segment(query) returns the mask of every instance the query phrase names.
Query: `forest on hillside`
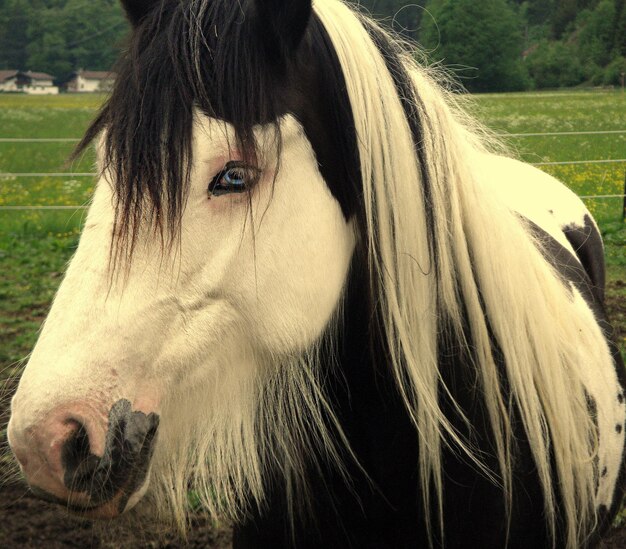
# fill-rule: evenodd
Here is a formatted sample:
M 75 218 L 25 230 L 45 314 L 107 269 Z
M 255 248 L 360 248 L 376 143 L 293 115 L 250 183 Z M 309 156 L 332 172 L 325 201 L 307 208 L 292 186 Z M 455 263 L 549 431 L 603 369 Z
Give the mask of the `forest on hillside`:
M 626 71 L 626 0 L 360 0 L 361 7 L 385 22 L 399 32 L 421 44 L 431 61 L 443 64 L 471 91 L 500 91 L 588 85 L 619 85 Z M 0 69 L 32 70 L 50 73 L 61 83 L 76 69 L 106 70 L 112 67 L 129 27 L 117 0 L 0 0 Z

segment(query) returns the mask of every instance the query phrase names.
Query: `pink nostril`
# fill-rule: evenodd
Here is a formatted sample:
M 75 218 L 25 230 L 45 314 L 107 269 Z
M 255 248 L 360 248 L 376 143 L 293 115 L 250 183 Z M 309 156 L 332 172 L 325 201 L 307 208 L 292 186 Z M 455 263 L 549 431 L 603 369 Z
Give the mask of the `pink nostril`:
M 72 409 L 65 407 L 53 411 L 43 420 L 23 428 L 21 422 L 11 420 L 9 427 L 9 442 L 12 450 L 21 467 L 26 479 L 31 485 L 61 498 L 68 497 L 68 470 L 75 471 L 79 467 L 85 468 L 85 462 L 93 463 L 96 459 L 92 454 L 87 424 L 91 424 L 91 430 L 101 434 L 102 442 L 105 434 L 104 429 L 98 429 L 95 421 L 90 420 L 84 407 L 74 405 Z
M 71 436 L 64 442 L 61 455 L 61 460 L 63 468 L 63 481 L 66 487 L 79 492 L 89 488 L 97 469 L 102 459 L 92 453 L 88 434 L 84 426 L 78 424 Z
M 69 452 L 72 452 L 71 448 L 74 440 L 78 432 L 84 433 L 84 427 L 78 422 L 72 419 L 68 419 L 60 423 L 52 426 L 50 430 L 44 434 L 45 438 L 41 441 L 41 445 L 43 452 L 43 457 L 51 470 L 57 478 L 63 480 L 66 459 L 65 457 L 68 452 L 68 444 L 70 448 Z
M 58 502 L 66 502 L 75 508 L 83 509 L 100 507 L 112 501 L 117 501 L 119 513 L 125 509 L 131 495 L 140 489 L 145 483 L 155 443 L 159 422 L 158 414 L 133 411 L 130 401 L 121 399 L 111 407 L 106 421 L 98 420 L 75 407 L 59 409 L 44 420 L 22 429 L 11 429 L 11 445 L 20 461 L 27 480 L 35 492 L 43 497 Z

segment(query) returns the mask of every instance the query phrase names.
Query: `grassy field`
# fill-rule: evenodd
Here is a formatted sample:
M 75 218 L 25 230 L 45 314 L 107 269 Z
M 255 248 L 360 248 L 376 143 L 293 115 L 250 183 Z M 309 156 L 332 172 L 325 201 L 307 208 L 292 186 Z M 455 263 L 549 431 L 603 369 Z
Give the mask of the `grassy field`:
M 38 329 L 62 276 L 65 265 L 76 245 L 85 210 L 67 211 L 0 211 L 0 367 L 5 366 L 5 375 L 17 372 L 19 360 L 27 354 L 34 343 Z M 473 96 L 467 106 L 493 130 L 500 133 L 528 133 L 625 129 L 626 95 L 616 92 L 561 92 L 487 95 Z M 102 101 L 102 95 L 62 95 L 55 97 L 37 97 L 0 94 L 0 138 L 79 138 Z M 505 140 L 520 157 L 530 162 L 624 158 L 626 154 L 626 134 L 548 137 L 510 137 Z M 93 179 L 86 177 L 0 177 L 0 206 L 79 206 L 87 203 L 93 189 Z M 89 153 L 70 167 L 65 163 L 74 144 L 70 142 L 38 143 L 0 142 L 0 173 L 93 171 L 93 154 Z M 626 227 L 621 220 L 621 199 L 586 200 L 600 224 L 606 241 L 612 293 L 619 298 L 626 297 L 626 289 L 616 281 L 626 281 Z M 598 165 L 552 166 L 543 168 L 565 182 L 581 196 L 622 194 L 626 164 L 602 164 Z

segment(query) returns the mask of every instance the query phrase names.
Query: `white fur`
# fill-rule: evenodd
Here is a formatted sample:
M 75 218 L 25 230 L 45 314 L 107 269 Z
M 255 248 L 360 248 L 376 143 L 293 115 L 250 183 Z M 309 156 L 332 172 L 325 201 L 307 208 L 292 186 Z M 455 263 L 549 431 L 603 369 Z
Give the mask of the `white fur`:
M 585 227 L 585 218 L 592 220 L 591 214 L 579 198 L 555 178 L 527 164 L 508 158 L 484 154 L 479 165 L 480 175 L 489 193 L 495 195 L 513 211 L 517 212 L 540 227 L 556 240 L 576 258 L 576 253 L 562 231 L 566 228 Z M 616 483 L 622 465 L 623 435 L 616 431 L 616 425 L 624 425 L 624 404 L 618 401 L 619 384 L 609 349 L 591 311 L 578 290 L 571 284 L 574 305 L 581 316 L 586 318 L 588 329 L 593 332 L 598 344 L 592 347 L 581 345 L 573 346 L 580 355 L 579 362 L 591 366 L 582 370 L 584 385 L 596 408 L 599 444 L 597 451 L 597 462 L 599 481 L 595 502 L 597 508 L 602 505 L 609 508 L 613 502 Z M 601 475 L 606 467 L 606 475 Z
M 50 410 L 75 402 L 93 402 L 104 431 L 108 410 L 120 397 L 132 400 L 134 409 L 163 413 L 155 461 L 158 465 L 163 452 L 177 453 L 167 439 L 185 435 L 182 453 L 187 452 L 194 424 L 203 429 L 194 436 L 210 436 L 211 424 L 226 422 L 220 433 L 223 437 L 248 437 L 231 457 L 238 461 L 245 452 L 254 463 L 239 475 L 256 477 L 245 481 L 260 498 L 260 474 L 254 430 L 256 411 L 255 379 L 263 376 L 262 362 L 301 355 L 317 341 L 337 308 L 354 246 L 354 233 L 320 175 L 311 148 L 299 124 L 288 116 L 282 123 L 283 147 L 279 174 L 274 182 L 276 160 L 271 134 L 261 132 L 263 177 L 252 193 L 250 210 L 246 195 L 230 195 L 208 198 L 208 183 L 238 153 L 227 146 L 234 141 L 231 128 L 200 115 L 195 130 L 192 184 L 182 222 L 182 235 L 171 256 L 164 255 L 159 242 L 146 227 L 128 273 L 110 282 L 109 253 L 113 216 L 111 188 L 105 176 L 99 183 L 79 245 L 13 400 L 12 438 L 40 422 Z M 201 387 L 197 403 L 189 409 L 180 406 Z M 231 463 L 222 463 L 225 478 L 241 466 Z M 165 454 L 162 461 L 171 462 L 171 455 Z
M 480 155 L 477 160 L 477 172 L 484 183 L 486 191 L 495 195 L 512 210 L 517 212 L 543 229 L 576 257 L 576 254 L 562 230 L 572 226 L 585 227 L 585 215 L 592 219 L 588 210 L 579 198 L 559 181 L 550 175 L 528 164 L 506 157 L 491 155 Z

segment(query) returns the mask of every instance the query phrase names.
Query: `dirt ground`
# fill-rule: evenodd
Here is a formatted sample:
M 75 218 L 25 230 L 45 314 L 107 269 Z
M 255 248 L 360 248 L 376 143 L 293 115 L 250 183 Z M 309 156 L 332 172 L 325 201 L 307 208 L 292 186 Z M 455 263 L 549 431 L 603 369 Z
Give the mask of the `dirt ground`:
M 94 549 L 180 549 L 184 548 L 223 549 L 231 549 L 231 532 L 227 529 L 216 529 L 201 521 L 194 524 L 188 540 L 184 542 L 171 536 L 163 538 L 144 532 L 133 532 L 121 529 L 101 531 L 88 522 L 82 522 L 34 498 L 24 486 L 13 485 L 0 488 L 0 547 L 8 549 L 16 548 L 33 549 L 63 549 L 67 548 Z M 626 526 L 612 531 L 610 536 L 605 540 L 603 549 L 626 549 Z
M 146 532 L 131 531 L 120 528 L 98 525 L 94 526 L 91 522 L 79 520 L 71 517 L 66 513 L 34 498 L 25 486 L 15 485 L 0 487 L 0 546 L 4 549 L 20 548 L 29 549 L 63 549 L 67 548 L 94 549 L 144 549 L 177 549 L 182 548 L 227 549 L 231 548 L 231 532 L 227 529 L 217 529 L 203 521 L 199 521 L 194 524 L 188 540 L 184 542 L 171 535 L 162 537 Z
M 171 536 L 161 537 L 145 532 L 130 531 L 107 526 L 103 528 L 95 527 L 89 522 L 82 522 L 68 516 L 64 512 L 34 498 L 25 486 L 17 484 L 0 486 L 0 547 L 8 549 L 18 548 L 29 549 L 52 549 L 75 548 L 112 549 L 116 548 L 141 549 L 173 549 L 186 548 L 223 549 L 231 548 L 231 532 L 227 529 L 217 529 L 205 521 L 198 520 L 193 526 L 188 540 L 184 542 Z M 607 306 L 610 316 L 616 326 L 626 326 L 626 299 L 620 296 L 607 299 Z M 604 549 L 626 549 L 626 524 L 622 528 L 612 530 L 604 543 Z M 6 409 L 0 409 L 0 426 L 6 423 Z M 624 282 L 615 283 L 620 289 L 626 286 Z M 624 333 L 617 333 L 618 337 L 624 337 Z

